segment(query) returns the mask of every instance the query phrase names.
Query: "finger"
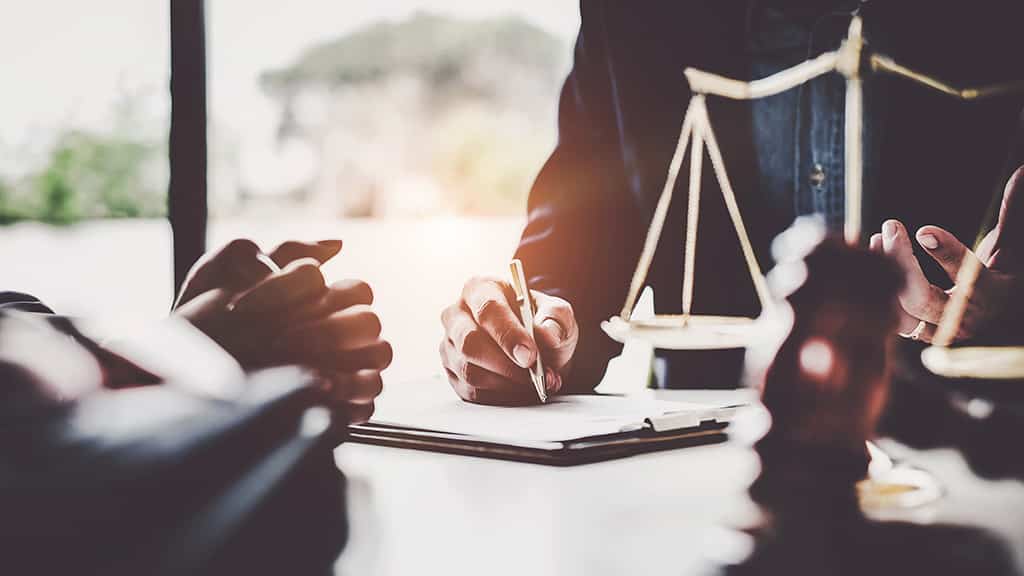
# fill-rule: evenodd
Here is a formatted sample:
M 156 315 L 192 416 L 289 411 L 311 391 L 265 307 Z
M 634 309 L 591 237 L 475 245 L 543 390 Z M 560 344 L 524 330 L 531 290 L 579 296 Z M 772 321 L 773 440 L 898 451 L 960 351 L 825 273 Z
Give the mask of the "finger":
M 175 307 L 193 298 L 203 292 L 218 288 L 230 291 L 241 291 L 251 287 L 270 274 L 270 270 L 257 257 L 260 248 L 252 241 L 247 239 L 234 239 L 218 250 L 207 254 L 194 265 L 183 285 L 183 289 L 176 301 Z
M 941 228 L 934 226 L 924 226 L 917 231 L 916 237 L 918 242 L 925 250 L 943 269 L 949 278 L 955 282 L 960 269 L 964 262 L 969 259 L 981 264 L 971 251 L 952 234 Z
M 369 284 L 362 280 L 348 279 L 344 279 L 331 284 L 328 291 L 328 297 L 330 301 L 330 305 L 338 310 L 358 305 L 371 305 L 374 300 L 374 295 L 372 289 Z
M 446 336 L 451 349 L 451 354 L 460 356 L 467 361 L 513 381 L 529 386 L 530 381 L 527 369 L 520 367 L 511 360 L 491 337 L 479 326 L 468 312 L 457 307 L 445 311 Z
M 515 380 L 498 373 L 489 370 L 472 362 L 456 350 L 450 341 L 444 341 L 442 345 L 442 362 L 445 368 L 456 375 L 458 379 L 476 388 L 501 391 L 502 390 L 515 392 L 532 390 L 532 385 L 527 374 Z
M 359 349 L 321 355 L 315 358 L 319 366 L 340 371 L 354 371 L 366 369 L 379 371 L 383 371 L 390 366 L 394 355 L 392 346 L 389 342 L 382 340 L 369 346 Z
M 287 350 L 304 351 L 318 356 L 325 353 L 361 349 L 378 341 L 382 328 L 381 321 L 373 309 L 365 305 L 358 305 L 336 312 L 324 319 L 312 321 L 290 329 L 284 334 L 280 336 L 276 344 Z
M 289 315 L 293 325 L 301 324 L 323 318 L 350 307 L 360 305 L 371 305 L 374 299 L 372 290 L 367 283 L 359 280 L 343 280 L 331 284 L 322 298 L 314 305 Z
M 272 260 L 279 266 L 283 267 L 296 260 L 304 258 L 312 258 L 323 264 L 340 252 L 342 245 L 342 240 L 323 240 L 318 242 L 311 242 L 289 241 L 282 243 L 269 254 Z
M 510 359 L 514 360 L 519 366 L 527 368 L 533 365 L 538 354 L 532 336 L 526 332 L 512 308 L 509 301 L 507 284 L 491 279 L 475 279 L 468 282 L 463 292 L 463 301 L 475 320 L 498 345 Z
M 561 369 L 571 358 L 579 338 L 579 331 L 571 304 L 563 299 L 538 292 L 534 292 L 534 296 L 537 303 L 537 312 L 535 320 L 535 336 L 537 344 L 548 363 L 557 369 Z
M 944 291 L 930 284 L 913 253 L 913 248 L 905 227 L 897 220 L 888 220 L 883 224 L 882 239 L 883 252 L 894 259 L 905 273 L 906 285 L 899 296 L 900 304 L 909 314 L 932 323 L 938 323 L 948 297 Z
M 325 293 L 326 288 L 323 276 L 319 269 L 319 263 L 313 259 L 301 259 L 291 263 L 280 272 L 264 280 L 238 298 L 234 305 L 235 311 L 241 314 L 248 314 L 265 318 L 294 309 L 302 304 L 313 304 Z
M 560 373 L 551 367 L 545 367 L 545 381 L 544 379 L 545 388 L 549 394 L 555 394 L 561 390 L 563 383 Z
M 343 411 L 349 424 L 361 424 L 370 420 L 375 410 L 374 403 L 358 404 L 351 403 L 346 405 Z
M 375 370 L 362 370 L 352 373 L 337 372 L 324 374 L 329 383 L 330 389 L 330 397 L 335 401 L 341 403 L 364 404 L 373 402 L 376 397 L 380 395 L 383 389 L 383 382 L 380 372 Z
M 875 233 L 870 237 L 869 244 L 869 251 L 879 253 L 884 253 L 882 243 L 882 233 Z
M 447 375 L 450 383 L 460 398 L 465 401 L 478 404 L 504 406 L 524 406 L 538 403 L 539 399 L 534 391 L 520 391 L 494 390 L 475 387 L 459 379 L 456 375 L 449 371 Z
M 473 339 L 469 339 L 470 345 L 468 354 L 459 349 L 455 343 L 449 340 L 443 343 L 446 347 L 445 353 L 449 359 L 446 366 L 452 369 L 464 380 L 475 386 L 494 389 L 503 388 L 531 389 L 532 382 L 529 371 L 518 366 L 507 359 L 499 348 L 492 341 L 486 350 L 474 349 Z M 487 346 L 486 342 L 490 338 L 480 338 L 481 346 Z

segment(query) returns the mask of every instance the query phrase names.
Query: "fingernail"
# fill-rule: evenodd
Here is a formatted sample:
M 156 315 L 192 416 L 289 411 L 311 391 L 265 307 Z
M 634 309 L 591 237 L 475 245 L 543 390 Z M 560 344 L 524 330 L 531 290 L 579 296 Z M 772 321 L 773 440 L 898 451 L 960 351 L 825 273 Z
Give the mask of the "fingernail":
M 524 368 L 529 367 L 530 364 L 531 354 L 530 350 L 524 345 L 520 344 L 515 346 L 513 353 L 514 358 L 519 365 Z
M 552 331 L 556 334 L 559 341 L 565 340 L 565 335 L 563 330 L 561 326 L 557 321 L 552 318 L 548 318 L 543 320 L 539 325 L 547 330 Z
M 336 249 L 340 249 L 342 245 L 342 240 L 323 240 L 317 242 L 317 244 L 326 247 Z
M 938 248 L 939 244 L 937 237 L 931 234 L 918 234 L 918 242 L 924 247 L 928 249 L 934 249 Z
M 883 225 L 882 231 L 883 235 L 886 239 L 891 240 L 897 235 L 897 227 L 895 221 L 886 221 Z
M 546 368 L 545 373 L 545 384 L 547 392 L 555 392 L 557 389 L 557 374 L 554 370 L 550 368 Z

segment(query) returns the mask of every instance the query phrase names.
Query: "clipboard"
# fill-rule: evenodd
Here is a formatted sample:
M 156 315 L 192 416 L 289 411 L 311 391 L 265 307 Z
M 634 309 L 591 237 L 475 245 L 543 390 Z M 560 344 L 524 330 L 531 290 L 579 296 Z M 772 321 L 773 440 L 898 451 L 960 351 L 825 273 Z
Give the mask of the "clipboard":
M 528 424 L 534 416 L 544 417 L 545 407 L 526 408 L 535 412 L 516 413 L 517 408 L 496 408 L 465 404 L 458 400 L 445 403 L 431 426 L 430 419 L 411 417 L 349 426 L 349 442 L 564 467 L 618 459 L 640 454 L 685 447 L 720 443 L 727 440 L 726 430 L 738 406 L 714 407 L 665 402 L 647 403 L 658 411 L 679 406 L 679 410 L 652 414 L 648 417 L 635 418 L 630 414 L 617 419 L 609 417 L 607 411 L 616 409 L 616 399 L 620 399 L 623 409 L 637 410 L 627 398 L 588 395 L 576 397 L 557 397 L 554 402 L 602 401 L 606 403 L 605 412 L 595 415 L 593 422 L 568 422 L 564 439 L 552 439 L 557 433 L 536 432 L 517 436 L 498 426 L 492 430 L 485 424 L 457 421 L 465 412 L 482 419 L 521 421 Z M 558 423 L 559 414 L 553 412 L 547 420 Z M 455 422 L 448 424 L 445 417 L 453 414 Z

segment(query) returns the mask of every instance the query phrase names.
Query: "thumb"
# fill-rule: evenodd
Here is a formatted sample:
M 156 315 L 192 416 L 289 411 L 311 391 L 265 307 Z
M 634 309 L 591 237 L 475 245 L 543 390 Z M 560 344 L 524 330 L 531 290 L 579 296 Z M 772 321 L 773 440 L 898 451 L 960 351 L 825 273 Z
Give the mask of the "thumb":
M 922 271 L 916 257 L 914 256 L 912 243 L 903 224 L 896 220 L 887 220 L 883 225 L 881 243 L 883 253 L 893 258 L 904 272 L 907 283 L 904 290 L 904 295 L 909 298 L 922 301 L 927 299 L 929 284 Z
M 279 266 L 284 267 L 294 261 L 304 258 L 312 258 L 323 264 L 339 253 L 342 247 L 342 240 L 323 240 L 318 242 L 311 242 L 289 241 L 282 243 L 269 254 L 272 260 Z
M 950 232 L 935 226 L 924 226 L 917 231 L 916 236 L 917 241 L 942 268 L 951 280 L 955 281 L 965 258 L 976 258 L 972 252 Z
M 247 239 L 236 239 L 229 242 L 217 251 L 207 253 L 193 266 L 172 309 L 176 308 L 206 291 L 218 288 L 233 291 L 242 291 L 248 289 L 268 275 L 267 267 L 256 258 L 260 250 L 257 244 Z

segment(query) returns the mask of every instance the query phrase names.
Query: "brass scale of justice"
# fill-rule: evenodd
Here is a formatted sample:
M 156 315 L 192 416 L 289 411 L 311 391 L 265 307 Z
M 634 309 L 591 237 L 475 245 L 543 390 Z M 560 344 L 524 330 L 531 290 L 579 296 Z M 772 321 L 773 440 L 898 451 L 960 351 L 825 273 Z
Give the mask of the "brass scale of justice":
M 707 94 L 737 100 L 759 99 L 787 91 L 827 73 L 837 72 L 846 78 L 845 111 L 845 207 L 844 238 L 850 245 L 858 245 L 861 237 L 863 162 L 862 156 L 863 118 L 862 54 L 865 46 L 862 18 L 854 14 L 846 38 L 837 49 L 764 78 L 745 82 L 687 67 L 684 72 L 693 94 L 687 109 L 662 193 L 657 204 L 621 313 L 602 323 L 602 328 L 613 339 L 622 343 L 637 339 L 658 348 L 684 350 L 742 348 L 755 340 L 765 323 L 770 322 L 772 301 L 768 286 L 754 255 L 711 123 L 706 103 Z M 705 146 L 762 308 L 761 320 L 745 317 L 692 314 L 695 260 L 703 162 Z M 982 265 L 979 259 L 966 259 L 956 276 L 956 289 L 944 309 L 931 346 L 922 351 L 922 363 L 939 376 L 1003 380 L 1024 378 L 1024 346 L 988 347 L 951 347 Z M 692 159 L 690 166 L 681 315 L 657 315 L 639 320 L 631 317 L 657 247 L 688 144 Z M 942 488 L 930 473 L 905 464 L 896 464 L 871 440 L 865 444 L 870 457 L 867 477 L 856 485 L 862 511 L 878 519 L 900 519 L 903 510 L 924 506 L 941 498 Z M 906 67 L 881 54 L 871 53 L 866 60 L 872 72 L 892 74 L 962 101 L 968 101 L 1024 93 L 1024 80 L 972 88 L 958 88 Z
M 692 92 L 661 196 L 656 206 L 621 313 L 602 323 L 603 330 L 615 341 L 642 340 L 657 348 L 683 350 L 742 348 L 755 339 L 760 321 L 748 317 L 699 315 L 692 312 L 703 157 L 705 146 L 736 234 L 765 318 L 772 305 L 767 283 L 754 255 L 711 123 L 705 99 L 710 95 L 739 100 L 759 99 L 787 91 L 827 73 L 837 72 L 846 78 L 845 111 L 845 209 L 844 238 L 849 244 L 858 245 L 861 237 L 863 161 L 862 157 L 863 119 L 862 53 L 865 47 L 862 18 L 854 14 L 845 41 L 836 49 L 764 78 L 745 82 L 687 67 L 684 73 Z M 1024 379 L 1024 347 L 951 347 L 982 265 L 978 259 L 966 259 L 956 278 L 956 288 L 945 308 L 930 347 L 924 350 L 921 360 L 929 370 L 941 376 L 992 379 Z M 692 160 L 690 166 L 681 315 L 657 315 L 643 319 L 630 318 L 646 279 L 662 231 L 688 145 Z M 871 53 L 866 61 L 872 72 L 895 75 L 962 101 L 968 101 L 1024 93 L 1024 80 L 972 88 L 955 88 L 942 81 L 903 66 L 883 54 Z

